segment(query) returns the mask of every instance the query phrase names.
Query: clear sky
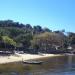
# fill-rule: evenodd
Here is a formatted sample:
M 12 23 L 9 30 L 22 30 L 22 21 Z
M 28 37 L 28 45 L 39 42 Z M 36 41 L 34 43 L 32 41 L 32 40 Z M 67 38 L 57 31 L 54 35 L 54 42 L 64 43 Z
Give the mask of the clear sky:
M 9 19 L 20 22 L 21 23 L 27 24 L 26 23 L 33 25 L 31 26 L 35 25 L 39 25 L 43 27 L 47 27 L 51 29 L 52 30 L 60 30 L 65 29 L 66 31 L 70 31 L 75 32 L 75 0 L 0 0 L 0 20 L 5 20 Z

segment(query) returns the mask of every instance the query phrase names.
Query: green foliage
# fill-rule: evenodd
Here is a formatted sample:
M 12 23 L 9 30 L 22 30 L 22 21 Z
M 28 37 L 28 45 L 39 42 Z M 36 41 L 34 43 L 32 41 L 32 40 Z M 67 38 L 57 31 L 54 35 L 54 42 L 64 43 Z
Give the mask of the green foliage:
M 64 34 L 65 30 L 58 31 L 60 30 L 52 32 L 53 31 L 47 28 L 42 28 L 40 25 L 34 26 L 33 27 L 29 24 L 25 24 L 27 25 L 17 22 L 15 22 L 11 20 L 6 20 L 4 21 L 0 21 L 0 42 L 9 44 L 17 47 L 21 47 L 25 49 L 29 49 L 32 48 L 36 50 L 44 50 L 44 51 L 46 50 L 55 49 L 56 46 L 60 46 L 62 51 L 64 49 L 65 49 L 70 45 L 74 45 L 75 43 L 75 33 L 70 33 L 67 35 Z
M 5 43 L 10 44 L 14 46 L 16 46 L 16 42 L 12 39 L 7 36 L 2 36 L 2 38 L 4 42 Z
M 75 44 L 75 33 L 69 32 L 68 35 L 68 42 L 70 45 Z

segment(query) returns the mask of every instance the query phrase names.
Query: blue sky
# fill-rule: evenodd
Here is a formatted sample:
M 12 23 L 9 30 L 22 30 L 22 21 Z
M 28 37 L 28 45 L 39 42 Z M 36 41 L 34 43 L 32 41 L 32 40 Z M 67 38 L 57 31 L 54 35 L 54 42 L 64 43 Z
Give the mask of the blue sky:
M 52 30 L 60 30 L 65 29 L 67 33 L 68 32 L 70 31 L 75 32 L 75 0 L 0 0 L 0 20 L 5 20 L 9 19 L 20 22 L 21 23 L 27 24 L 31 24 L 32 26 L 37 25 L 41 25 L 43 27 L 47 27 Z

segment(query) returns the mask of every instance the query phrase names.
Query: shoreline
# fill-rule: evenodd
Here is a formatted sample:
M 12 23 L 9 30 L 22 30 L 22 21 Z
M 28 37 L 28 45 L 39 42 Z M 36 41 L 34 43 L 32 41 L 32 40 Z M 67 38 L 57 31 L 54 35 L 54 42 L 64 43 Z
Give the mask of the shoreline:
M 27 53 L 23 54 L 19 54 L 17 53 L 18 54 L 7 56 L 0 56 L 0 64 L 4 64 L 8 63 L 17 62 L 29 60 L 33 60 L 45 58 L 50 57 L 62 56 L 64 55 L 58 54 L 25 54 Z

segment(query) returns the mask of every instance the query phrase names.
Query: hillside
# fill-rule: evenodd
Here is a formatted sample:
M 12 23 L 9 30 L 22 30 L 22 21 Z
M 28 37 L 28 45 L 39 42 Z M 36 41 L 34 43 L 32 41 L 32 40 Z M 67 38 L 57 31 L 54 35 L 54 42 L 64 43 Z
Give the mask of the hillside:
M 13 48 L 16 48 L 18 50 L 22 50 L 28 52 L 39 52 L 37 51 L 42 52 L 49 52 L 53 50 L 54 50 L 58 49 L 55 47 L 59 47 L 58 50 L 66 50 L 69 45 L 74 45 L 75 43 L 75 33 L 69 32 L 67 36 L 65 35 L 63 31 L 57 31 L 51 32 L 53 31 L 47 28 L 42 28 L 41 26 L 37 25 L 33 27 L 29 24 L 24 24 L 17 22 L 15 22 L 11 20 L 3 20 L 5 21 L 0 21 L 0 49 L 3 50 L 1 49 L 6 49 L 10 50 L 11 47 L 13 51 Z

